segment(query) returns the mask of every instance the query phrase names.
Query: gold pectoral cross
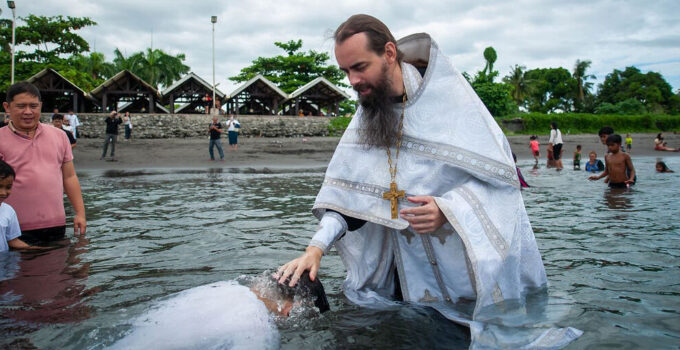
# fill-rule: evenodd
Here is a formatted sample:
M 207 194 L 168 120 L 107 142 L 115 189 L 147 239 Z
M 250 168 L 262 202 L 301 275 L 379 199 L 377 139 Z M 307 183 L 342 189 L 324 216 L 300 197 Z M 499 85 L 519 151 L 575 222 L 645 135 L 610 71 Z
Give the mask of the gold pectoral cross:
M 398 219 L 398 198 L 405 198 L 405 190 L 398 191 L 396 182 L 390 182 L 390 191 L 383 193 L 383 199 L 390 200 L 391 208 L 391 213 L 392 219 Z

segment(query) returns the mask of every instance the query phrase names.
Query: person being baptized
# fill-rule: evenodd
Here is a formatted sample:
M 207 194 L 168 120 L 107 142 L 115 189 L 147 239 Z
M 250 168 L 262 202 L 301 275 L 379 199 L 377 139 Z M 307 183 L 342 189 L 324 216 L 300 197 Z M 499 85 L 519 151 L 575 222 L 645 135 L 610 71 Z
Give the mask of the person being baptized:
M 313 317 L 330 309 L 323 287 L 318 278 L 311 282 L 308 273 L 304 274 L 298 284 L 294 287 L 278 283 L 271 273 L 266 272 L 259 276 L 240 278 L 247 286 L 235 281 L 222 281 L 196 287 L 174 294 L 167 299 L 157 303 L 150 309 L 132 321 L 132 327 L 124 337 L 112 345 L 112 349 L 268 349 L 279 349 L 279 336 L 276 324 L 276 318 Z

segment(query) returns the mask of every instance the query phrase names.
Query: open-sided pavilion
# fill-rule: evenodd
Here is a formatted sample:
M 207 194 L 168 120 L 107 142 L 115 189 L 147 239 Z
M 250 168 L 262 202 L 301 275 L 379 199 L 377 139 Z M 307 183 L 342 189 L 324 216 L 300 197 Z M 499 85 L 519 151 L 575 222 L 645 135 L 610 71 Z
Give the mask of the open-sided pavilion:
M 191 72 L 162 92 L 162 97 L 163 104 L 169 105 L 169 113 L 176 113 L 175 108 L 176 103 L 182 104 L 181 113 L 205 113 L 202 109 L 204 105 L 203 99 L 206 93 L 212 98 L 213 91 L 212 85 L 207 82 L 194 73 Z M 225 99 L 226 95 L 218 89 L 215 89 L 215 99 L 221 102 Z
M 140 107 L 140 110 L 135 112 L 148 113 L 154 113 L 156 102 L 160 100 L 159 92 L 152 86 L 128 70 L 123 70 L 94 89 L 90 94 L 99 101 L 103 112 L 107 112 L 116 109 L 119 103 L 124 102 L 129 102 L 133 104 L 139 103 L 140 100 L 145 101 L 146 106 Z
M 339 112 L 339 103 L 351 97 L 334 84 L 322 77 L 318 77 L 294 91 L 283 104 L 283 114 L 294 115 L 299 115 L 301 111 L 306 115 L 311 112 L 314 115 L 323 115 L 322 109 L 324 109 L 329 113 L 335 113 L 337 116 Z
M 281 103 L 286 100 L 289 96 L 268 79 L 261 75 L 256 75 L 238 88 L 230 94 L 226 101 L 226 113 L 243 114 L 266 115 L 273 115 L 277 114 Z
M 94 109 L 94 102 L 88 94 L 56 71 L 51 68 L 46 68 L 32 76 L 27 81 L 37 87 L 41 94 L 42 106 L 42 112 L 50 112 L 57 107 L 60 111 L 65 112 L 70 109 L 77 113 L 89 110 Z

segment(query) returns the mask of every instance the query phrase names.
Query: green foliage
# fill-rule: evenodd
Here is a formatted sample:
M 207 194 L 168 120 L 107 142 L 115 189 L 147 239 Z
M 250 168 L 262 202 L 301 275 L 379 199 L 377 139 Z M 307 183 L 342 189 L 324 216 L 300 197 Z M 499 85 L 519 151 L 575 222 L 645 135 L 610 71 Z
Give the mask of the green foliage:
M 580 61 L 582 60 L 577 60 L 575 64 L 572 76 L 575 79 L 576 87 L 573 105 L 575 112 L 583 112 L 592 109 L 592 96 L 590 91 L 592 87 L 593 83 L 586 80 L 595 79 L 595 75 L 585 73 L 591 64 L 591 60 Z
M 340 117 L 335 117 L 331 118 L 328 126 L 329 134 L 332 136 L 341 136 L 347 128 L 353 117 L 342 117 L 338 116 Z
M 528 94 L 529 85 L 529 81 L 525 77 L 526 67 L 518 65 L 513 66 L 515 67 L 511 67 L 511 74 L 503 78 L 503 82 L 511 86 L 512 88 L 511 95 L 517 106 L 522 107 L 526 106 L 526 97 Z
M 74 32 L 86 26 L 97 25 L 94 21 L 86 17 L 73 17 L 53 16 L 49 17 L 30 15 L 26 17 L 20 17 L 17 23 L 15 40 L 17 47 L 15 54 L 15 81 L 26 80 L 44 68 L 51 67 L 63 74 L 75 69 L 71 67 L 68 61 L 69 56 L 89 51 L 89 45 L 86 40 Z M 11 62 L 10 46 L 12 33 L 11 28 L 11 20 L 2 19 L 0 23 L 0 90 L 4 91 L 10 86 Z M 72 76 L 79 75 L 72 71 Z M 20 24 L 19 20 L 23 20 L 24 24 Z M 81 81 L 73 81 L 78 85 Z
M 511 96 L 512 88 L 510 85 L 503 83 L 483 82 L 473 82 L 472 87 L 493 116 L 503 116 L 517 112 L 517 106 Z
M 190 68 L 183 63 L 186 58 L 183 52 L 174 56 L 166 53 L 163 50 L 147 48 L 146 51 L 142 51 L 134 53 L 128 57 L 124 57 L 117 48 L 114 52 L 114 69 L 116 73 L 122 70 L 127 69 L 156 88 L 167 87 L 171 85 L 177 80 L 189 72 Z
M 643 104 L 647 110 L 656 113 L 680 114 L 680 97 L 672 92 L 671 86 L 666 81 L 659 73 L 654 72 L 642 73 L 637 67 L 626 67 L 624 71 L 615 70 L 606 77 L 604 82 L 600 85 L 597 100 L 599 104 L 606 103 L 614 105 L 632 98 Z
M 343 100 L 339 105 L 339 115 L 342 116 L 353 116 L 356 112 L 357 101 L 353 100 Z
M 496 118 L 500 121 L 506 119 L 522 119 L 524 128 L 521 134 L 546 134 L 550 132 L 550 122 L 557 122 L 559 129 L 566 134 L 597 133 L 602 126 L 611 126 L 617 133 L 642 132 L 680 131 L 680 116 L 660 114 L 621 115 L 611 114 L 577 114 L 575 113 L 561 114 L 523 113 L 519 113 L 500 118 Z
M 640 101 L 630 98 L 616 104 L 612 104 L 605 102 L 599 104 L 595 110 L 595 113 L 600 114 L 609 114 L 632 115 L 648 113 L 645 107 Z
M 284 50 L 287 54 L 286 56 L 280 55 L 273 57 L 259 57 L 253 61 L 251 66 L 243 68 L 238 75 L 228 78 L 231 80 L 239 83 L 244 82 L 249 80 L 258 74 L 262 75 L 274 83 L 286 93 L 290 93 L 294 91 L 298 88 L 318 77 L 324 77 L 337 86 L 348 87 L 342 81 L 346 75 L 334 65 L 327 65 L 327 61 L 331 58 L 327 52 L 317 52 L 312 50 L 305 52 L 300 52 L 302 45 L 302 40 L 292 40 L 286 43 L 275 42 L 276 46 Z
M 551 113 L 560 111 L 565 112 L 571 111 L 573 93 L 576 89 L 577 82 L 572 77 L 568 69 L 561 68 L 542 68 L 529 70 L 525 74 L 525 78 L 531 81 L 528 98 L 528 109 L 530 112 Z

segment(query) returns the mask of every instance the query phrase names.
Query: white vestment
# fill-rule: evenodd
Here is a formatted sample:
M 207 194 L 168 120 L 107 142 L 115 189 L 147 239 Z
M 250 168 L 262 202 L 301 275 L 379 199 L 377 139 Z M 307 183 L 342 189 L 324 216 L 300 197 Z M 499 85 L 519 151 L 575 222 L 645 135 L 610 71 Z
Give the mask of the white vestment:
M 414 34 L 399 41 L 398 46 L 405 56 L 402 68 L 407 97 L 396 183 L 409 196 L 433 196 L 449 222 L 433 233 L 421 235 L 414 232 L 404 219 L 391 219 L 390 201 L 383 199 L 383 193 L 389 191 L 390 178 L 386 152 L 381 147 L 368 149 L 361 144 L 357 133 L 363 113 L 361 106 L 344 134 L 330 163 L 313 208 L 314 214 L 321 220 L 319 229 L 310 244 L 328 251 L 334 244 L 347 270 L 347 277 L 343 285 L 345 295 L 355 304 L 372 307 L 394 304 L 389 300 L 395 289 L 395 271 L 405 301 L 434 307 L 449 319 L 470 326 L 472 336 L 472 348 L 491 348 L 509 346 L 513 348 L 560 348 L 582 334 L 574 328 L 535 328 L 517 316 L 517 308 L 528 291 L 545 288 L 547 281 L 542 261 L 523 202 L 513 159 L 506 137 L 469 84 L 427 34 Z M 347 231 L 347 225 L 340 215 L 327 209 L 367 222 L 357 231 Z M 428 66 L 423 77 L 413 65 L 406 62 Z M 399 209 L 416 206 L 404 199 L 399 199 Z M 402 104 L 395 104 L 395 116 L 401 114 Z M 391 152 L 394 163 L 396 152 L 393 146 Z
M 112 349 L 140 350 L 157 349 L 279 349 L 279 333 L 264 304 L 248 288 L 233 281 L 222 281 L 185 290 L 162 302 L 133 321 L 133 327 L 130 333 L 113 345 Z

